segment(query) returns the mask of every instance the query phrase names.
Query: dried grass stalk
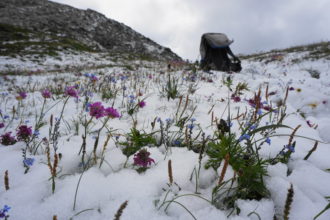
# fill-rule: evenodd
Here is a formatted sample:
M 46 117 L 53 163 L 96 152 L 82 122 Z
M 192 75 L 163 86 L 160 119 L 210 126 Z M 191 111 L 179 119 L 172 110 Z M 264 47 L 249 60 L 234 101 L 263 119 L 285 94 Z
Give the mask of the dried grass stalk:
M 122 216 L 123 211 L 126 207 L 128 203 L 127 199 L 124 203 L 122 203 L 115 215 L 114 220 L 120 220 L 121 214 Z
M 287 220 L 289 220 L 289 216 L 291 208 L 291 205 L 293 201 L 294 192 L 293 187 L 293 185 L 291 184 L 287 194 L 287 196 L 284 209 L 284 218 L 282 219 Z
M 224 165 L 222 169 L 220 177 L 218 183 L 219 186 L 222 182 L 226 173 L 228 167 L 230 156 L 228 152 L 225 157 L 225 160 Z
M 172 186 L 173 182 L 173 178 L 172 167 L 171 160 L 169 160 L 168 163 L 168 172 L 169 182 Z
M 5 173 L 4 179 L 5 189 L 6 191 L 10 189 L 9 184 L 8 170 L 6 170 Z

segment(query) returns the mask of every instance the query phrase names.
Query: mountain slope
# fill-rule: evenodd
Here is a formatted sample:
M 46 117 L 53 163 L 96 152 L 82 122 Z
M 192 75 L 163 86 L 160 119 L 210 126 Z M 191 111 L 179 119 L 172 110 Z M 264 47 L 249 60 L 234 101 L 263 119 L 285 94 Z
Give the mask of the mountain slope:
M 127 54 L 131 54 L 163 60 L 181 60 L 181 58 L 174 53 L 168 48 L 163 47 L 133 30 L 127 26 L 114 20 L 110 19 L 99 13 L 90 9 L 84 10 L 77 9 L 70 6 L 65 5 L 45 0 L 2 0 L 0 3 L 0 23 L 16 26 L 29 30 L 29 31 L 51 35 L 54 37 L 62 37 L 76 41 L 93 51 L 97 51 Z

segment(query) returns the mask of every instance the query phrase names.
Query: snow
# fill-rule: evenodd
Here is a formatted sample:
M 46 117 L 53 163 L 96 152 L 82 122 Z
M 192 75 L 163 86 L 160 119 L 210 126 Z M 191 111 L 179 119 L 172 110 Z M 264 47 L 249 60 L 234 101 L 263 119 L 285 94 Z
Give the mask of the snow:
M 5 204 L 10 206 L 9 219 L 50 219 L 55 215 L 60 219 L 113 219 L 122 202 L 129 201 L 120 219 L 162 219 L 193 219 L 192 214 L 196 219 L 265 220 L 272 220 L 274 215 L 282 216 L 289 187 L 293 185 L 294 194 L 289 219 L 298 220 L 311 220 L 329 203 L 325 197 L 330 196 L 330 174 L 327 170 L 330 166 L 330 91 L 329 64 L 325 60 L 307 61 L 292 64 L 291 60 L 304 55 L 295 53 L 279 61 L 266 64 L 254 61 L 244 61 L 242 73 L 229 74 L 215 71 L 212 74 L 197 72 L 197 81 L 188 80 L 194 75 L 188 71 L 166 72 L 166 66 L 154 63 L 152 67 L 141 66 L 135 71 L 128 71 L 120 66 L 77 72 L 66 71 L 26 76 L 2 76 L 0 83 L 1 116 L 0 121 L 6 126 L 0 129 L 0 136 L 9 131 L 15 136 L 17 127 L 22 123 L 33 127 L 39 114 L 44 100 L 39 91 L 47 87 L 79 85 L 81 88 L 92 84 L 84 73 L 94 73 L 99 79 L 98 85 L 109 76 L 116 80 L 107 89 L 117 91 L 117 99 L 102 100 L 100 92 L 89 97 L 91 103 L 101 101 L 106 108 L 112 106 L 118 110 L 123 117 L 108 120 L 107 129 L 102 130 L 96 155 L 100 156 L 109 130 L 112 136 L 104 153 L 104 162 L 100 167 L 100 159 L 92 166 L 84 171 L 81 165 L 81 157 L 78 153 L 82 143 L 83 127 L 80 123 L 78 134 L 75 134 L 74 122 L 81 123 L 84 117 L 91 117 L 82 108 L 84 97 L 80 93 L 80 99 L 69 98 L 60 125 L 60 134 L 57 153 L 62 154 L 57 170 L 56 187 L 53 195 L 51 175 L 47 162 L 45 144 L 41 144 L 36 154 L 27 152 L 27 156 L 36 160 L 25 175 L 22 163 L 22 150 L 26 147 L 22 140 L 11 146 L 0 145 L 0 182 L 4 179 L 5 171 L 8 170 L 10 190 L 5 190 L 5 184 L 0 184 L 0 210 Z M 279 163 L 267 166 L 268 175 L 264 177 L 265 184 L 270 193 L 270 197 L 259 200 L 237 200 L 236 205 L 241 212 L 230 214 L 232 210 L 216 207 L 210 203 L 213 189 L 217 184 L 224 163 L 216 170 L 204 168 L 209 158 L 204 154 L 201 163 L 197 192 L 194 172 L 199 166 L 199 154 L 184 147 L 166 146 L 144 146 L 150 153 L 150 157 L 155 161 L 144 173 L 137 173 L 132 155 L 125 166 L 126 157 L 122 152 L 123 147 L 117 142 L 124 142 L 134 123 L 139 131 L 148 133 L 155 132 L 155 136 L 160 139 L 160 125 L 156 118 L 160 118 L 166 127 L 166 119 L 174 120 L 181 112 L 185 104 L 189 88 L 196 87 L 196 92 L 188 95 L 189 101 L 184 115 L 196 119 L 192 133 L 193 138 L 198 135 L 198 129 L 202 129 L 206 136 L 212 136 L 217 129 L 215 123 L 211 123 L 211 115 L 218 119 L 227 117 L 228 88 L 222 83 L 228 76 L 232 77 L 234 86 L 241 82 L 247 83 L 250 91 L 245 91 L 241 96 L 241 102 L 235 103 L 231 100 L 230 109 L 232 116 L 251 108 L 247 102 L 262 87 L 263 102 L 266 85 L 275 94 L 268 97 L 273 106 L 285 97 L 286 87 L 293 87 L 288 93 L 286 105 L 287 116 L 282 123 L 293 128 L 301 125 L 296 134 L 296 147 L 287 164 Z M 61 60 L 48 58 L 41 64 L 0 56 L 1 72 L 10 72 L 9 66 L 16 70 L 34 71 L 40 68 L 44 71 L 50 70 L 56 65 L 76 65 L 80 62 L 102 64 L 101 57 L 82 54 L 70 58 L 63 54 Z M 259 154 L 262 158 L 274 158 L 288 142 L 292 130 L 285 128 L 279 128 L 269 144 L 262 144 Z M 49 139 L 50 116 L 59 117 L 65 98 L 54 95 L 53 99 L 46 100 L 44 124 L 36 141 L 40 143 L 43 137 Z M 169 75 L 175 78 L 179 85 L 179 93 L 184 96 L 178 112 L 179 98 L 167 100 L 163 90 Z M 87 157 L 92 156 L 96 132 L 102 125 L 102 120 L 93 118 L 87 139 Z M 131 116 L 126 112 L 130 94 L 141 100 L 145 99 L 146 105 Z M 28 92 L 28 97 L 22 101 L 22 106 L 18 110 L 17 92 L 21 88 Z M 223 181 L 231 180 L 235 173 L 234 169 L 229 165 Z M 174 184 L 169 184 L 168 169 L 169 159 L 172 163 Z M 173 124 L 169 124 L 170 129 L 169 138 L 177 139 L 170 135 L 181 130 Z M 312 78 L 307 69 L 320 71 L 320 79 Z M 304 158 L 314 145 L 318 139 L 318 147 L 306 161 Z M 317 220 L 330 220 L 330 211 L 322 214 Z M 239 135 L 239 124 L 234 122 L 231 129 Z M 20 114 L 12 119 L 13 105 Z M 172 200 L 176 201 L 161 206 L 162 202 Z M 54 151 L 51 147 L 50 157 L 53 162 Z M 265 125 L 268 120 L 264 120 L 260 123 Z M 155 121 L 155 127 L 150 126 Z M 263 137 L 256 135 L 256 139 Z

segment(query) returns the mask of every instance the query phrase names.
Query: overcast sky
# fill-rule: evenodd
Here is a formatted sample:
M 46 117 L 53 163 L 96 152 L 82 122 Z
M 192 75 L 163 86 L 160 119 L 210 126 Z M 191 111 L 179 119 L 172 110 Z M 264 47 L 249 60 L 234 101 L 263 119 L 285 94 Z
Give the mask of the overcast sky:
M 213 32 L 226 33 L 229 38 L 235 40 L 231 47 L 234 53 L 241 53 L 245 54 L 304 44 L 330 40 L 330 0 L 51 0 L 53 1 L 73 6 L 82 9 L 90 8 L 103 14 L 110 18 L 123 23 L 160 44 L 170 48 L 184 59 L 194 60 L 199 59 L 199 45 L 201 35 L 206 32 Z

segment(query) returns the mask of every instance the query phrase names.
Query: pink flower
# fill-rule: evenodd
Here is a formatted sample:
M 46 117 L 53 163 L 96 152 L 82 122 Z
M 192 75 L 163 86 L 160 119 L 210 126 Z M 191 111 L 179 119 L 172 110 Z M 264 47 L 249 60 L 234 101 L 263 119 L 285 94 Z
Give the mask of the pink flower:
M 150 156 L 150 152 L 149 152 L 145 149 L 140 150 L 137 154 L 135 154 L 133 159 L 134 161 L 134 165 L 140 166 L 143 167 L 147 167 L 151 165 L 152 163 L 156 163 L 155 162 L 152 158 L 148 157 Z
M 111 107 L 109 107 L 105 109 L 105 115 L 112 118 L 119 118 L 120 116 L 120 115 L 117 110 Z
M 46 89 L 41 92 L 41 93 L 43 97 L 43 98 L 47 99 L 45 98 L 51 98 L 52 94 L 48 89 Z
M 11 136 L 11 132 L 8 132 L 0 136 L 0 143 L 3 145 L 7 146 L 15 144 L 17 142 L 15 138 L 16 137 Z
M 20 141 L 25 141 L 29 140 L 29 139 L 32 134 L 32 127 L 28 127 L 27 125 L 22 125 L 18 128 L 16 136 L 17 136 L 18 141 L 19 140 Z
M 0 123 L 0 129 L 4 127 L 6 125 L 4 123 Z
M 105 110 L 101 102 L 96 102 L 92 104 L 88 107 L 90 108 L 90 112 L 89 112 L 92 117 L 96 117 L 96 119 L 100 118 L 104 116 L 105 116 Z
M 78 93 L 74 86 L 69 86 L 71 87 L 66 87 L 65 92 L 66 95 L 69 96 L 73 97 L 78 98 Z
M 232 96 L 232 98 L 231 99 L 235 102 L 240 102 L 241 100 L 242 99 L 238 96 Z
M 146 102 L 144 101 L 140 101 L 138 104 L 140 108 L 142 108 L 146 106 Z
M 26 98 L 27 97 L 27 93 L 24 91 L 22 91 L 18 93 L 18 96 L 16 96 L 17 101 L 18 100 L 22 100 Z
M 91 81 L 95 82 L 99 80 L 98 79 L 95 75 L 92 74 L 90 78 L 91 80 Z

